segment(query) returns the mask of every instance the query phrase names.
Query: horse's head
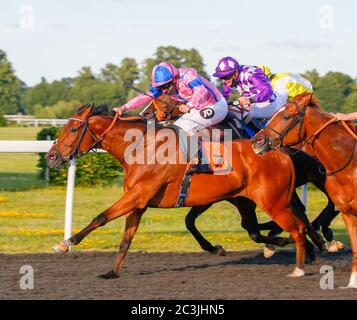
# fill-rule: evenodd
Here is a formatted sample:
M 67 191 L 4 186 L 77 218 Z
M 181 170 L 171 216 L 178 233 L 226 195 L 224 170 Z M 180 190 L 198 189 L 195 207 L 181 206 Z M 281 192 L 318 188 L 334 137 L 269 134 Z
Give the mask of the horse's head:
M 180 112 L 178 108 L 180 102 L 171 98 L 169 95 L 162 95 L 160 98 L 161 101 L 155 100 L 153 100 L 153 104 L 156 110 L 156 116 L 159 121 L 168 120 L 176 116 L 180 115 Z M 170 105 L 165 104 L 164 102 L 166 102 L 170 104 Z M 178 106 L 175 109 L 174 106 Z
M 304 124 L 304 116 L 306 112 L 306 108 L 311 105 L 317 105 L 312 93 L 304 93 L 299 95 L 292 101 L 288 103 L 274 115 L 265 128 L 260 131 L 252 138 L 253 148 L 257 154 L 262 154 L 272 149 L 279 150 L 285 147 L 292 147 L 301 144 L 306 138 L 306 130 Z
M 59 168 L 67 161 L 82 154 L 86 153 L 91 150 L 98 141 L 98 139 L 88 125 L 88 120 L 92 113 L 93 109 L 93 105 L 83 105 L 77 109 L 76 114 L 71 117 L 61 131 L 60 135 L 46 155 L 45 158 L 49 168 Z

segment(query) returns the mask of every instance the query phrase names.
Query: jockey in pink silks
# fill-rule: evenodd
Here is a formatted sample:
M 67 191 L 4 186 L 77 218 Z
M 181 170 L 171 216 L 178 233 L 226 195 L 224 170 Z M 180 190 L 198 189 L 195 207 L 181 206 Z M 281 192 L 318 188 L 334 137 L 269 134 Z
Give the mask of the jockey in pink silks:
M 113 109 L 120 114 L 127 110 L 136 109 L 141 107 L 164 94 L 168 95 L 174 99 L 184 103 L 179 107 L 181 112 L 184 113 L 174 124 L 185 131 L 188 135 L 193 136 L 197 131 L 223 121 L 228 112 L 228 106 L 226 100 L 215 86 L 202 76 L 193 68 L 176 68 L 171 64 L 167 62 L 162 62 L 153 68 L 151 77 L 152 83 L 147 95 L 139 94 L 124 105 Z M 210 171 L 210 165 L 203 163 L 201 147 L 198 154 L 199 158 L 198 171 Z

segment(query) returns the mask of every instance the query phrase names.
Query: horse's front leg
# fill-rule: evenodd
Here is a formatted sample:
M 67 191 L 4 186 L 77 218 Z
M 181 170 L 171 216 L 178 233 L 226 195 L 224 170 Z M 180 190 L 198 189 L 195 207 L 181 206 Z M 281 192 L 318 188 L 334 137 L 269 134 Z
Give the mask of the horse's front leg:
M 126 222 L 124 235 L 119 247 L 119 251 L 118 253 L 112 270 L 105 274 L 98 276 L 104 279 L 109 279 L 118 278 L 121 270 L 123 266 L 126 255 L 130 247 L 131 243 L 140 223 L 142 215 L 146 209 L 138 209 L 128 214 L 126 218 Z
M 354 212 L 350 212 L 348 213 L 342 212 L 342 216 L 346 226 L 350 239 L 352 250 L 352 272 L 350 278 L 349 283 L 346 288 L 352 288 L 357 289 L 357 213 L 355 210 Z
M 126 215 L 136 210 L 146 208 L 149 201 L 155 193 L 152 189 L 136 187 L 131 189 L 126 193 L 115 203 L 109 208 L 100 214 L 91 221 L 91 223 L 79 232 L 68 239 L 54 246 L 55 250 L 65 253 L 69 251 L 70 246 L 79 244 L 86 236 L 94 230 L 104 225 L 110 221 L 124 215 Z

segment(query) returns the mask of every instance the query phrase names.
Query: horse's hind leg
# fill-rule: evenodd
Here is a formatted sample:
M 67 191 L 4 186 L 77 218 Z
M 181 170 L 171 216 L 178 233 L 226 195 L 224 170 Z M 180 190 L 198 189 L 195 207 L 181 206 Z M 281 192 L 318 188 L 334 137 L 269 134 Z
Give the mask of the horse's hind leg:
M 202 235 L 198 230 L 195 225 L 195 221 L 198 217 L 201 214 L 207 210 L 211 207 L 211 204 L 207 204 L 209 205 L 196 207 L 191 208 L 187 215 L 185 219 L 186 227 L 191 233 L 199 244 L 203 250 L 208 251 L 208 252 L 222 256 L 226 255 L 224 248 L 218 245 L 214 246 L 202 236 Z
M 350 278 L 349 283 L 347 287 L 349 288 L 353 288 L 357 289 L 357 212 L 352 212 L 354 213 L 343 213 L 342 215 L 349 234 L 352 248 L 352 272 Z
M 124 264 L 124 261 L 134 236 L 138 228 L 142 215 L 146 209 L 139 209 L 133 211 L 127 215 L 124 235 L 119 247 L 119 251 L 118 253 L 112 270 L 105 274 L 99 276 L 100 278 L 107 279 L 118 278 L 121 270 Z
M 263 253 L 265 258 L 269 258 L 273 256 L 275 252 L 275 245 L 282 247 L 290 243 L 295 242 L 289 238 L 277 237 L 275 236 L 283 231 L 273 220 L 265 226 L 270 230 L 272 229 L 276 231 L 276 234 L 269 234 L 266 237 L 259 232 L 263 229 L 258 223 L 258 222 L 255 210 L 257 205 L 251 200 L 247 198 L 243 197 L 238 197 L 229 201 L 237 207 L 242 219 L 241 224 L 244 229 L 248 232 L 249 236 L 254 242 L 259 243 L 264 243 L 265 247 Z
M 289 232 L 291 236 L 294 240 L 296 245 L 296 266 L 293 272 L 287 276 L 294 277 L 300 277 L 305 274 L 304 270 L 305 256 L 305 227 L 303 223 L 293 216 L 291 209 L 287 208 L 288 209 L 278 211 L 274 210 L 272 217 L 274 217 L 274 221 L 276 221 L 278 225 L 284 229 L 285 231 Z
M 256 205 L 253 201 L 247 198 L 243 197 L 238 197 L 229 201 L 237 207 L 242 219 L 241 225 L 248 233 L 251 239 L 257 243 L 263 243 L 267 244 L 276 245 L 282 247 L 292 242 L 289 238 L 285 238 L 272 236 L 265 236 L 260 233 L 260 229 L 255 211 Z M 272 220 L 272 225 L 277 232 L 278 233 L 282 232 L 282 229 Z
M 328 203 L 327 205 L 311 224 L 313 225 L 314 229 L 318 231 L 321 227 L 322 229 L 322 233 L 326 240 L 331 241 L 333 240 L 333 232 L 331 228 L 330 229 L 330 225 L 333 219 L 338 215 L 339 211 L 335 210 L 335 206 L 332 201 L 328 198 Z

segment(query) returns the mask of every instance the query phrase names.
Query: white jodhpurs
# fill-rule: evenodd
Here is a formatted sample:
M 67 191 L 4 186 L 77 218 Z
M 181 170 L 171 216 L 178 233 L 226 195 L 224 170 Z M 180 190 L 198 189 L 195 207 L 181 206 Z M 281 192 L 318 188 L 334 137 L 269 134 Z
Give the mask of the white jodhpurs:
M 179 127 L 185 131 L 190 135 L 194 135 L 198 131 L 205 128 L 223 121 L 226 116 L 228 112 L 228 106 L 226 100 L 222 97 L 216 104 L 209 106 L 199 110 L 197 109 L 191 109 L 190 112 L 186 113 L 177 120 L 174 124 Z
M 255 103 L 257 104 L 252 104 L 252 107 L 249 113 L 250 117 L 254 118 L 263 119 L 271 118 L 274 114 L 275 112 L 279 110 L 285 105 L 287 101 L 287 97 L 277 94 L 276 99 L 272 102 L 266 105 L 267 104 L 263 104 Z

